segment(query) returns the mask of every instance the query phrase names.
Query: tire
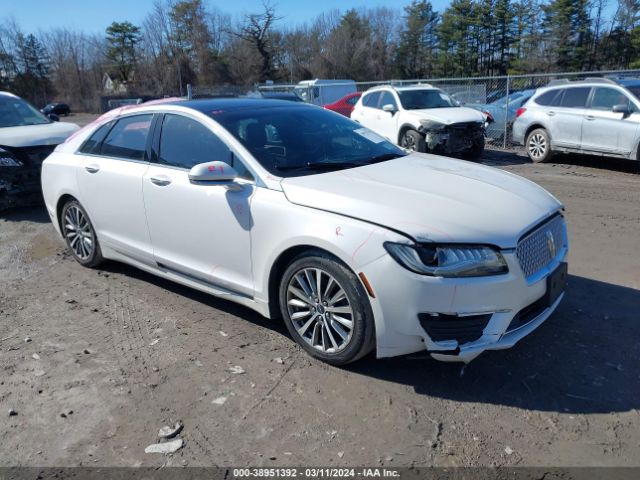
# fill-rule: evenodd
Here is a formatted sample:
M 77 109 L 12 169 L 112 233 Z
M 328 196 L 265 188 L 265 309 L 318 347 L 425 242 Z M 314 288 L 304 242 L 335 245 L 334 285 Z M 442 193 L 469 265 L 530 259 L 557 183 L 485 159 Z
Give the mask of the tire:
M 541 163 L 549 161 L 553 155 L 551 148 L 550 139 L 549 135 L 546 130 L 541 127 L 530 132 L 526 139 L 525 148 L 530 159 L 535 163 Z
M 96 234 L 91 222 L 86 212 L 77 200 L 70 200 L 63 206 L 61 214 L 60 223 L 61 230 L 66 244 L 76 261 L 85 267 L 92 268 L 96 267 L 104 261 Z M 80 232 L 79 236 L 76 232 Z
M 400 146 L 409 150 L 425 153 L 426 151 L 426 146 L 425 137 L 418 132 L 412 129 L 409 129 L 404 132 L 400 140 Z
M 478 160 L 482 155 L 485 149 L 485 141 L 484 137 L 482 137 L 476 140 L 475 140 L 472 148 L 464 153 L 463 158 L 470 160 Z
M 337 259 L 328 253 L 316 250 L 311 250 L 296 257 L 288 266 L 281 279 L 279 289 L 279 300 L 282 317 L 293 339 L 310 355 L 332 365 L 340 366 L 356 361 L 370 352 L 375 346 L 375 329 L 373 315 L 367 294 L 357 276 Z M 317 296 L 318 273 L 320 277 L 320 297 Z

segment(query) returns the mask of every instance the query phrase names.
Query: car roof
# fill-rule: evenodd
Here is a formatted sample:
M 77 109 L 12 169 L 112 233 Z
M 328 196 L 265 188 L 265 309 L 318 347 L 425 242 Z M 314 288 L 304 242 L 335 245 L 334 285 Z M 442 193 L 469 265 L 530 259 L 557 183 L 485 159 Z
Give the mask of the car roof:
M 0 91 L 0 95 L 14 98 L 21 98 L 16 95 L 10 92 L 2 91 Z
M 437 88 L 430 84 L 424 83 L 420 83 L 416 84 L 403 86 L 387 85 L 381 85 L 369 88 L 365 93 L 376 91 L 392 90 L 399 91 L 424 90 L 440 90 Z
M 306 107 L 313 108 L 313 106 L 297 102 L 292 102 L 288 100 L 261 98 L 220 98 L 218 99 L 189 100 L 174 102 L 168 102 L 162 105 L 171 105 L 189 108 L 206 114 L 231 108 L 235 110 L 240 109 L 265 109 L 277 107 L 302 108 Z M 139 106 L 144 106 L 144 103 Z

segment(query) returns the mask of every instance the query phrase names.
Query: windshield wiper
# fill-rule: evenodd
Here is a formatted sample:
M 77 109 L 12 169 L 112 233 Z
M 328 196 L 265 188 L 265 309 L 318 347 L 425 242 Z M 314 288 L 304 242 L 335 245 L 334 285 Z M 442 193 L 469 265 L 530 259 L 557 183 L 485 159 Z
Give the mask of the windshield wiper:
M 394 159 L 406 156 L 406 154 L 398 153 L 387 153 L 379 155 L 373 157 L 369 159 L 369 163 L 376 163 Z
M 280 171 L 301 170 L 305 169 L 314 170 L 329 170 L 345 168 L 351 168 L 365 165 L 363 163 L 349 162 L 308 162 L 308 163 L 301 165 L 282 166 L 276 165 L 275 168 Z

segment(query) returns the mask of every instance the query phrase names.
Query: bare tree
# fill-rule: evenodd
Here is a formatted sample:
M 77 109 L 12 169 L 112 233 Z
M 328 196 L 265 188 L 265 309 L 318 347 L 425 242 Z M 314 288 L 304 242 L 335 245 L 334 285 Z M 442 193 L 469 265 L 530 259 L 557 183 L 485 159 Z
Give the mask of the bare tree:
M 263 4 L 263 12 L 258 14 L 247 14 L 244 19 L 243 23 L 238 32 L 232 32 L 234 35 L 254 46 L 261 58 L 261 64 L 259 77 L 259 81 L 263 82 L 271 78 L 273 71 L 272 61 L 274 54 L 272 42 L 272 28 L 275 22 L 283 17 L 276 17 L 275 7 L 266 0 Z

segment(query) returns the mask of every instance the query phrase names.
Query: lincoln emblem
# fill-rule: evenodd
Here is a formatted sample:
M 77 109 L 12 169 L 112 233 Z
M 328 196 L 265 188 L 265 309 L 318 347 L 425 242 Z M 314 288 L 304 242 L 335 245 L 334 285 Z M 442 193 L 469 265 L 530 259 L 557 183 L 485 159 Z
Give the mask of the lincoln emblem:
M 552 259 L 556 256 L 556 247 L 554 237 L 551 231 L 547 231 L 546 233 L 547 241 L 547 245 Z

